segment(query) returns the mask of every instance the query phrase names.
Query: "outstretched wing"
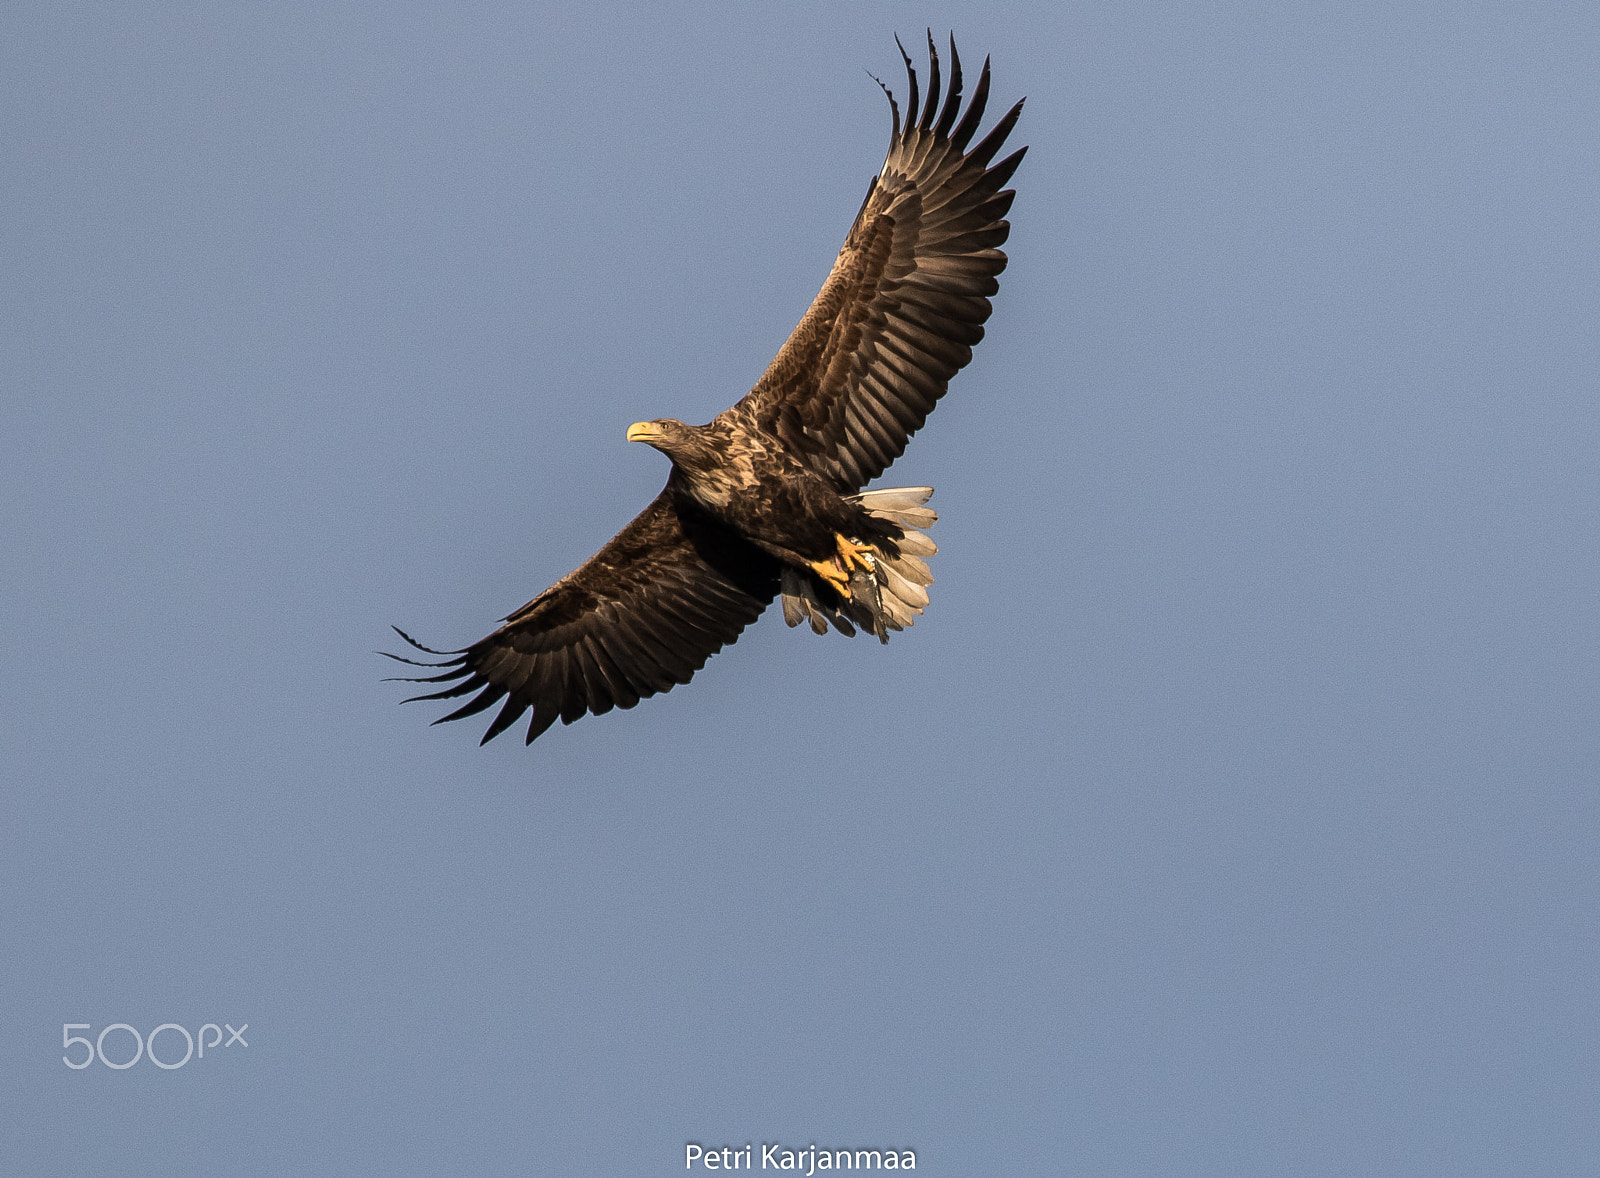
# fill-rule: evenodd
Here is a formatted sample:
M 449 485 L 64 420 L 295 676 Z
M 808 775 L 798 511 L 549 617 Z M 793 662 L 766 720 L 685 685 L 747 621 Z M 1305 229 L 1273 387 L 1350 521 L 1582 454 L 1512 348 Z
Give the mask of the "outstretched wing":
M 779 588 L 777 562 L 716 523 L 681 509 L 670 482 L 667 489 L 589 561 L 508 617 L 498 630 L 462 651 L 431 651 L 400 632 L 407 642 L 428 653 L 457 656 L 435 665 L 389 656 L 416 665 L 448 668 L 442 674 L 408 681 L 454 685 L 413 699 L 447 699 L 478 692 L 472 700 L 435 723 L 473 716 L 504 699 L 504 704 L 482 739 L 486 743 L 532 709 L 526 740 L 529 744 L 559 719 L 569 724 L 587 713 L 602 714 L 614 707 L 631 708 L 641 699 L 684 683 L 760 614 Z
M 1010 233 L 1006 215 L 1015 193 L 1001 190 L 1024 156 L 1025 147 L 989 167 L 1022 111 L 1019 101 L 974 148 L 967 150 L 985 110 L 991 80 L 987 60 L 965 114 L 961 113 L 961 70 L 953 39 L 950 46 L 951 80 L 941 109 L 938 55 L 929 36 L 930 89 L 920 115 L 917 76 L 902 47 L 910 86 L 905 127 L 892 94 L 893 133 L 886 163 L 872 185 L 827 281 L 803 319 L 752 391 L 725 414 L 777 435 L 790 451 L 843 492 L 859 490 L 897 459 L 981 338 L 1007 257 L 999 248 Z

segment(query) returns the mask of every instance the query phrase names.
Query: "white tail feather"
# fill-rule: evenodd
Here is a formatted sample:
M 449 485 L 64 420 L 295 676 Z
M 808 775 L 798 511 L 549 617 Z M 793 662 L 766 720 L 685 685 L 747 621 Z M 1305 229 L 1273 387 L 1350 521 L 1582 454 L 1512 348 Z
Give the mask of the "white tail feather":
M 908 531 L 899 544 L 902 553 L 913 557 L 930 556 L 937 552 L 937 547 L 931 539 L 922 532 L 913 529 Z
M 929 601 L 929 596 L 925 588 L 909 580 L 898 571 L 895 566 L 898 562 L 890 560 L 879 561 L 880 580 L 885 588 L 896 598 L 918 609 L 925 607 Z

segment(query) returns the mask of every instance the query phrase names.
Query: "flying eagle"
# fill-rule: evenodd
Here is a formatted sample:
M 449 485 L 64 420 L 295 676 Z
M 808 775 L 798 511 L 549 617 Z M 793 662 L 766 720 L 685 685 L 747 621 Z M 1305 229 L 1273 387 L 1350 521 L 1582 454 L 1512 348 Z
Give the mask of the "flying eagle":
M 932 579 L 924 560 L 936 547 L 921 529 L 934 522 L 929 487 L 862 490 L 900 455 L 982 337 L 1002 269 L 1014 190 L 1002 190 L 1023 158 L 1025 147 L 990 166 L 1021 113 L 1020 100 L 972 147 L 991 87 L 988 60 L 963 113 L 961 64 L 951 39 L 949 85 L 940 104 L 940 63 L 930 35 L 928 98 L 920 105 L 917 75 L 902 46 L 909 91 L 905 123 L 891 91 L 891 146 L 821 291 L 763 376 L 743 399 L 702 427 L 664 418 L 629 426 L 627 440 L 646 442 L 672 459 L 664 491 L 590 560 L 511 615 L 493 633 L 461 651 L 433 651 L 396 629 L 412 647 L 447 659 L 436 663 L 389 657 L 444 672 L 404 681 L 451 684 L 418 700 L 476 696 L 435 723 L 466 718 L 504 701 L 482 740 L 493 739 L 531 709 L 528 744 L 554 724 L 622 708 L 684 683 L 781 594 L 786 624 L 808 623 L 815 632 L 868 630 L 883 641 L 923 611 Z

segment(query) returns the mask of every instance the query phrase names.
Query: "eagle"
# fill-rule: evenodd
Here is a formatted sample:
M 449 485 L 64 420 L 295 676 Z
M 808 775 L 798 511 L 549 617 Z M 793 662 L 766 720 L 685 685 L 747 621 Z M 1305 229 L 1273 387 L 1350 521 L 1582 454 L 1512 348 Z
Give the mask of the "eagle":
M 900 456 L 983 335 L 1002 270 L 1014 191 L 1005 188 L 1027 148 L 992 163 L 1022 113 L 1020 100 L 974 145 L 991 88 L 988 59 L 964 109 L 960 59 L 950 39 L 948 85 L 941 96 L 940 60 L 930 32 L 928 96 L 921 100 L 916 70 L 897 37 L 909 84 L 905 120 L 887 85 L 892 124 L 889 148 L 821 291 L 752 391 L 705 426 L 664 418 L 632 424 L 625 435 L 665 453 L 672 467 L 662 493 L 592 558 L 503 620 L 497 630 L 461 651 L 434 651 L 394 627 L 407 644 L 443 662 L 386 656 L 441 673 L 401 681 L 448 686 L 404 701 L 473 698 L 434 723 L 464 719 L 501 704 L 481 741 L 487 743 L 531 711 L 525 739 L 530 744 L 554 724 L 634 705 L 689 679 L 781 595 L 786 624 L 853 636 L 859 627 L 880 638 L 910 626 L 928 603 L 931 487 L 864 489 Z

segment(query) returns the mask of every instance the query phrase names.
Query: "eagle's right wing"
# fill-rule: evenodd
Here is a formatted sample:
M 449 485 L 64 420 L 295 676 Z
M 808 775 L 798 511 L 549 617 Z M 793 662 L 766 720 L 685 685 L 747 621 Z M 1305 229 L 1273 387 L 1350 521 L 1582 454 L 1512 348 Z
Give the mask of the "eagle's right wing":
M 428 653 L 457 656 L 437 664 L 389 656 L 414 665 L 449 668 L 441 674 L 408 682 L 452 683 L 452 687 L 412 699 L 448 699 L 477 691 L 475 698 L 435 723 L 470 717 L 505 699 L 483 738 L 486 743 L 532 709 L 526 740 L 529 744 L 559 719 L 568 724 L 586 714 L 633 707 L 640 699 L 688 682 L 694 672 L 759 616 L 778 590 L 778 563 L 726 529 L 698 515 L 683 512 L 670 486 L 589 561 L 508 617 L 498 630 L 462 651 L 434 651 L 401 634 L 410 644 Z

